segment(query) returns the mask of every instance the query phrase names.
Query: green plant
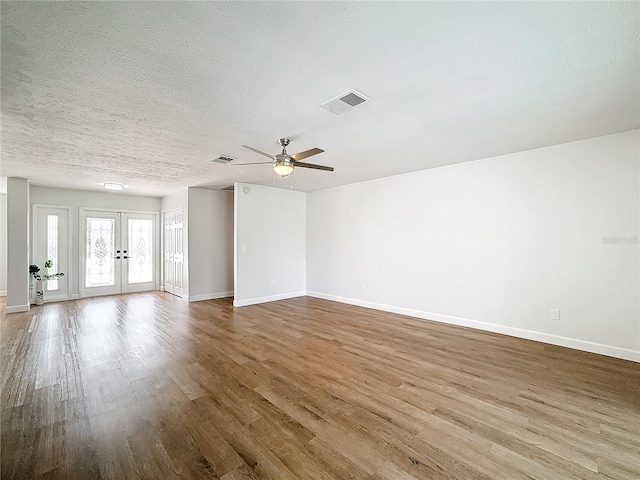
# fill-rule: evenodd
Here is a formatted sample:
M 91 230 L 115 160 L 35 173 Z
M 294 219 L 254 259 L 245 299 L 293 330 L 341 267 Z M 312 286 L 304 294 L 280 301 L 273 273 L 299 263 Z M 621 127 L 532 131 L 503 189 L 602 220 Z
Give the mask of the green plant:
M 52 273 L 54 274 L 46 273 L 40 274 L 40 268 L 36 265 L 29 265 L 29 273 L 34 279 L 39 280 L 50 280 L 56 278 L 64 277 L 64 273 Z M 48 259 L 44 264 L 44 268 L 48 270 L 48 269 L 52 268 L 53 264 L 52 260 Z

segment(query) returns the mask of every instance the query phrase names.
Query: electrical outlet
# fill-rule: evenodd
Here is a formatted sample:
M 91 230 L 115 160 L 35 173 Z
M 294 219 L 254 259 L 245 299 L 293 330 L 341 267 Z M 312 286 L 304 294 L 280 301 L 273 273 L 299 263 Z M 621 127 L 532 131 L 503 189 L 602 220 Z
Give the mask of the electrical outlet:
M 559 320 L 560 316 L 560 312 L 559 309 L 551 309 L 551 319 L 554 320 Z
M 366 286 L 365 284 L 361 284 L 360 288 L 362 292 L 365 292 L 366 290 Z
M 271 280 L 270 283 L 270 287 L 275 287 L 275 280 Z

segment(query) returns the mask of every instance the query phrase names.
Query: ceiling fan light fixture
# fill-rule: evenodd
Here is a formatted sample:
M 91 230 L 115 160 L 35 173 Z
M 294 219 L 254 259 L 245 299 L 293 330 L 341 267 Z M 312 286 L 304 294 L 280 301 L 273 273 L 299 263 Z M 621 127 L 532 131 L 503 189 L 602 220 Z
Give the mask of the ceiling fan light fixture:
M 276 159 L 274 163 L 274 172 L 281 176 L 285 177 L 289 175 L 293 170 L 293 163 L 288 159 Z

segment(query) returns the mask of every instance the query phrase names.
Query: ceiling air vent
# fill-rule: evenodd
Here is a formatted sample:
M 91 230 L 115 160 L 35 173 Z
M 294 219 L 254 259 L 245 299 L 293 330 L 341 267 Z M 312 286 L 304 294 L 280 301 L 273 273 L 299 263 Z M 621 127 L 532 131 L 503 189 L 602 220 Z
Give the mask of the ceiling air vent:
M 233 157 L 226 156 L 222 156 L 222 155 L 217 157 L 210 161 L 223 164 L 227 164 L 235 160 Z
M 338 115 L 359 105 L 367 101 L 371 100 L 355 90 L 351 90 L 321 105 L 321 107 L 337 115 Z

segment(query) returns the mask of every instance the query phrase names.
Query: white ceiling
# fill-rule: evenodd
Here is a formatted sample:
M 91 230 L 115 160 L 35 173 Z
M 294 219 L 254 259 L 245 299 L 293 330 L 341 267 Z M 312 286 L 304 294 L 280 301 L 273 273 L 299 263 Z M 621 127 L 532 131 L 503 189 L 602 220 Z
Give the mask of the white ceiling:
M 197 2 L 2 2 L 2 111 L 1 175 L 28 177 L 34 184 L 96 190 L 103 181 L 126 183 L 128 193 L 161 196 L 192 185 L 223 187 L 237 181 L 272 184 L 273 176 L 270 166 L 229 166 L 209 162 L 221 153 L 249 163 L 265 159 L 239 146 L 244 143 L 276 154 L 280 137 L 291 137 L 290 154 L 316 146 L 327 151 L 306 161 L 335 166 L 335 173 L 296 169 L 295 189 L 308 191 L 638 128 L 640 124 L 639 68 L 640 2 L 411 2 Z M 318 106 L 354 87 L 373 100 L 337 117 Z

